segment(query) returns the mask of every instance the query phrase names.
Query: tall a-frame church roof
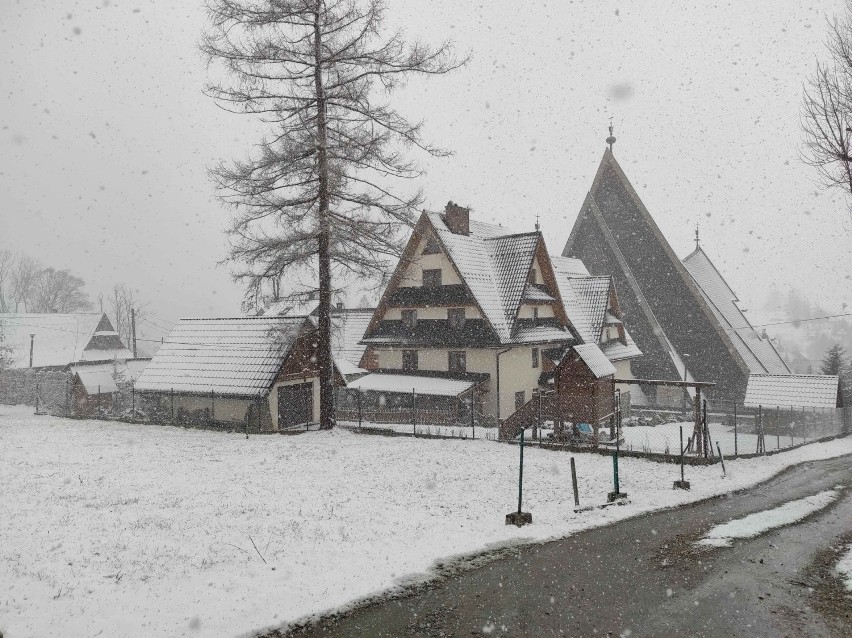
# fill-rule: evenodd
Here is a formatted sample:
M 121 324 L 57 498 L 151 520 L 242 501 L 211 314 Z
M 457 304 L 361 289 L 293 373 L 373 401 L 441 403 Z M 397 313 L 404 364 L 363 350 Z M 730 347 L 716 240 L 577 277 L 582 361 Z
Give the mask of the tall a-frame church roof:
M 634 373 L 638 378 L 677 379 L 693 378 L 716 383 L 715 393 L 717 397 L 741 400 L 744 395 L 748 374 L 788 370 L 767 339 L 761 339 L 743 316 L 735 317 L 731 308 L 736 297 L 715 269 L 712 277 L 700 257 L 690 256 L 690 264 L 685 264 L 677 257 L 610 150 L 605 151 L 593 182 L 563 251 L 563 256 L 581 259 L 593 276 L 612 276 L 617 288 L 624 321 L 644 356 L 634 364 Z

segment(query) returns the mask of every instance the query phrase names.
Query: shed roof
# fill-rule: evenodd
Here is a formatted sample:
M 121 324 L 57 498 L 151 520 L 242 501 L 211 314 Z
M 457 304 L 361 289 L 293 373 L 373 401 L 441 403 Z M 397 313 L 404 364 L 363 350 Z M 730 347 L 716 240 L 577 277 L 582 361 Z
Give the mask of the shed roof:
M 609 376 L 615 375 L 616 369 L 597 344 L 594 343 L 578 344 L 573 347 L 574 350 L 580 357 L 595 377 L 599 379 Z
M 750 374 L 748 381 L 744 403 L 748 407 L 755 408 L 759 406 L 770 407 L 832 409 L 837 407 L 838 401 L 839 378 L 835 375 L 786 375 Z
M 211 319 L 181 319 L 137 381 L 136 388 L 141 391 L 153 391 L 207 394 L 212 391 L 223 395 L 249 397 L 262 396 L 270 387 L 301 331 L 308 325 L 306 317 L 263 316 Z
M 90 363 L 79 363 L 70 367 L 71 375 L 77 375 L 89 395 L 112 393 L 118 391 L 117 381 L 136 381 L 150 362 L 150 359 L 135 359 L 125 361 Z

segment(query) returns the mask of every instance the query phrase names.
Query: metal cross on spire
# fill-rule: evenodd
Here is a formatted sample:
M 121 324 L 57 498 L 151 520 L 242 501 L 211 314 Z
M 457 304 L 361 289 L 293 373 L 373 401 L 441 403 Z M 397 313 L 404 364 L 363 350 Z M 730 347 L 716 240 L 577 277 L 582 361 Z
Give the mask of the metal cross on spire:
M 609 132 L 609 137 L 605 140 L 609 146 L 610 152 L 614 151 L 613 150 L 613 146 L 616 140 L 613 134 L 612 116 L 610 117 Z
M 697 251 L 700 247 L 699 236 L 699 223 L 700 222 L 696 221 L 695 232 L 695 238 L 696 249 Z
M 539 218 L 539 214 L 536 214 L 535 230 L 538 231 L 540 230 Z

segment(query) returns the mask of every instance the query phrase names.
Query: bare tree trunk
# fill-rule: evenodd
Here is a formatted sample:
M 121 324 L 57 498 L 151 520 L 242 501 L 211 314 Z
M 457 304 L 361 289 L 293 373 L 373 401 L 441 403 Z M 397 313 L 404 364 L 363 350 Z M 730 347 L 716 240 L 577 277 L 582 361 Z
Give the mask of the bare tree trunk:
M 333 367 L 331 347 L 331 277 L 329 243 L 329 169 L 328 165 L 326 105 L 322 74 L 322 46 L 320 24 L 322 0 L 316 0 L 314 20 L 314 79 L 317 104 L 317 151 L 318 155 L 319 201 L 318 222 L 319 316 L 318 355 L 320 391 L 320 429 L 331 429 L 334 425 L 334 406 Z

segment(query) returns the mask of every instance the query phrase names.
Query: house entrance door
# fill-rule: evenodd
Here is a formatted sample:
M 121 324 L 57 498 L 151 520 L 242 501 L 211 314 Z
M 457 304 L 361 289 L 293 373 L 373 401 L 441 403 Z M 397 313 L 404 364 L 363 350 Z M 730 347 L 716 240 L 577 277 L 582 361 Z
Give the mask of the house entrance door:
M 308 423 L 313 421 L 313 383 L 307 383 L 278 387 L 278 423 L 280 429 Z

